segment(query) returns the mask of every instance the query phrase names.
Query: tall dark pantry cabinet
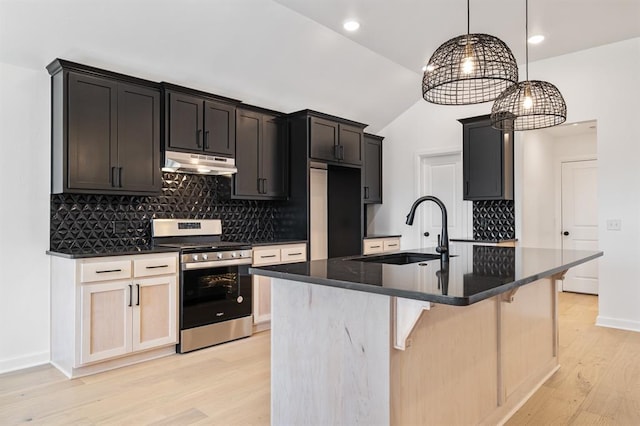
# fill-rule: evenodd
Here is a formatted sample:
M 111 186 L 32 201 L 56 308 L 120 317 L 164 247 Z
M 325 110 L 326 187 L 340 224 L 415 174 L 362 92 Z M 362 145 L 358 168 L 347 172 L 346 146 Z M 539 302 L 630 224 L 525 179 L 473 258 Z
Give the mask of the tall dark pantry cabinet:
M 301 219 L 291 223 L 292 231 L 297 237 L 309 240 L 312 259 L 317 240 L 326 238 L 326 257 L 330 258 L 361 254 L 363 232 L 362 175 L 363 149 L 363 131 L 365 124 L 309 110 L 304 110 L 288 115 L 289 122 L 291 169 L 289 209 L 292 216 Z M 312 229 L 318 212 L 311 209 L 311 203 L 323 196 L 327 197 L 319 204 L 326 206 L 326 236 Z M 323 193 L 319 193 L 312 187 L 311 176 L 313 170 L 321 172 L 326 178 Z

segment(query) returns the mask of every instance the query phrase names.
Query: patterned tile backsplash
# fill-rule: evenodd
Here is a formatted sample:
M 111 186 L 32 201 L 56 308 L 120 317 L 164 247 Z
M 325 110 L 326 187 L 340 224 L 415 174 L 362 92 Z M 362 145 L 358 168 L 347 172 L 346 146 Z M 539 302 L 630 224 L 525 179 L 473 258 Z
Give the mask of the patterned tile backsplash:
M 227 177 L 173 173 L 164 173 L 162 193 L 156 196 L 93 195 L 83 194 L 51 194 L 50 247 L 53 251 L 77 249 L 105 250 L 149 245 L 151 241 L 150 219 L 155 218 L 197 218 L 222 219 L 223 232 L 222 239 L 226 241 L 260 242 L 286 238 L 278 233 L 282 201 L 231 200 L 231 179 Z
M 485 201 L 473 201 L 473 238 L 476 240 L 506 240 L 515 238 L 515 221 L 514 204 L 513 200 L 489 200 Z

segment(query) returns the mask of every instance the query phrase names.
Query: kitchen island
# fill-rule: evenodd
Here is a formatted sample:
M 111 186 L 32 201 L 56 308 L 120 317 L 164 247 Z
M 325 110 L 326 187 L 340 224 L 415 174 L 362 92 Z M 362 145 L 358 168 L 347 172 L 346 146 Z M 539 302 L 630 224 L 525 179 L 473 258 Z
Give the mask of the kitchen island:
M 323 260 L 251 269 L 251 273 L 272 277 L 271 386 L 271 424 L 287 424 L 500 424 L 510 417 L 548 377 L 558 369 L 557 282 L 569 268 L 602 256 L 602 252 L 573 251 L 453 244 L 449 263 L 436 258 L 404 264 L 370 262 L 371 257 Z M 398 262 L 415 260 L 420 257 L 386 258 L 377 255 L 379 261 Z M 431 249 L 404 251 L 421 255 L 436 253 Z

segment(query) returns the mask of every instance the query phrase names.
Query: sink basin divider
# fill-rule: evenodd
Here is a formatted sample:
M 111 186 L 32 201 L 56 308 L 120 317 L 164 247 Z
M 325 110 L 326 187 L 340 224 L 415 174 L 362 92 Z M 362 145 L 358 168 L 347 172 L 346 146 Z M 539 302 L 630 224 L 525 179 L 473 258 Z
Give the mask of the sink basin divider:
M 431 309 L 435 305 L 431 302 L 397 297 L 392 297 L 392 301 L 393 337 L 393 347 L 399 350 L 404 350 L 411 345 L 411 341 L 409 337 L 413 329 L 417 323 L 423 311 Z

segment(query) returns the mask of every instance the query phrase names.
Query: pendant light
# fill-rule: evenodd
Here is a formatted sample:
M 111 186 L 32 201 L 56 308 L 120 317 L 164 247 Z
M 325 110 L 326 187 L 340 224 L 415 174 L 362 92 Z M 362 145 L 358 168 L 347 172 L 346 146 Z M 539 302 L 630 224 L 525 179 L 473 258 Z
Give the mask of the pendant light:
M 547 81 L 529 80 L 528 73 L 528 0 L 525 0 L 525 29 L 526 35 L 525 39 L 526 51 L 526 80 L 508 88 L 496 99 L 492 107 L 491 116 L 492 126 L 497 129 L 523 131 L 544 128 L 558 125 L 566 121 L 567 110 L 565 101 L 557 87 Z
M 449 40 L 443 44 L 434 52 L 424 70 L 422 85 L 423 98 L 428 102 L 444 105 L 466 105 L 486 102 L 494 100 L 507 88 L 517 83 L 518 79 L 518 70 L 517 63 L 513 54 L 507 45 L 501 40 L 493 36 L 485 34 L 470 34 L 470 15 L 469 0 L 467 0 L 467 34 L 459 36 Z

